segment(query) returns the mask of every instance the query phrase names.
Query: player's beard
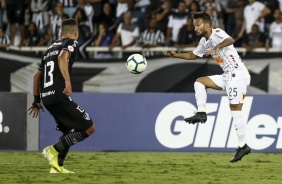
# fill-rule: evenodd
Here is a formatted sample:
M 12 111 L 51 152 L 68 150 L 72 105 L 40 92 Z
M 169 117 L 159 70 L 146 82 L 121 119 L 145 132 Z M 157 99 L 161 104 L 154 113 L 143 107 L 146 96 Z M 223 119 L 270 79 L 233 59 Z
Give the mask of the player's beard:
M 205 31 L 201 31 L 203 32 L 197 34 L 198 37 L 204 37 L 206 35 L 207 31 L 203 30 Z

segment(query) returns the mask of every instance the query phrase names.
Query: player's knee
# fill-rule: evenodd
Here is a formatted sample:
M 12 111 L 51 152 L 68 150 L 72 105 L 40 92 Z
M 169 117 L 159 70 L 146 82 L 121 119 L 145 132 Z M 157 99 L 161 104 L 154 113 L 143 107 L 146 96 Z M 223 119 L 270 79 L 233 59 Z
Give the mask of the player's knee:
M 201 78 L 197 78 L 196 81 L 197 82 L 198 82 L 204 85 L 205 79 L 204 77 L 199 77 Z
M 89 136 L 95 132 L 95 127 L 93 123 L 92 126 L 86 130 L 87 135 Z
M 242 109 L 243 104 L 230 104 L 230 110 L 233 111 L 241 111 Z

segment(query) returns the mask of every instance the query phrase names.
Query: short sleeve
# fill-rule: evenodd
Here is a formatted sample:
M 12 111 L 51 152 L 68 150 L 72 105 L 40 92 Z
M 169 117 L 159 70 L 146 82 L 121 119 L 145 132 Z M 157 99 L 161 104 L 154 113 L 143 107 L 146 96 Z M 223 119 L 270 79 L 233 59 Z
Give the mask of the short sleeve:
M 133 32 L 133 36 L 136 37 L 140 36 L 139 35 L 139 31 L 138 27 L 136 27 Z
M 121 33 L 122 23 L 120 23 L 116 32 L 119 33 Z
M 173 16 L 171 14 L 169 17 L 168 26 L 166 27 L 170 28 L 173 28 Z
M 215 28 L 214 38 L 214 42 L 215 40 L 216 44 L 219 44 L 223 41 L 228 38 L 230 38 L 230 37 L 224 30 L 217 28 L 216 30 Z
M 74 55 L 76 55 L 76 54 L 78 50 L 78 42 L 74 40 L 71 39 L 66 42 L 65 43 L 62 47 L 62 50 L 66 50 L 69 51 L 70 55 L 70 57 Z
M 257 2 L 254 3 L 256 3 L 259 10 L 262 11 L 264 11 L 262 10 L 266 7 L 263 3 L 255 1 Z
M 194 51 L 192 52 L 199 57 L 203 57 L 203 56 L 206 52 L 206 48 L 205 50 L 204 45 L 203 43 L 205 38 L 203 37 L 200 41 L 198 45 Z

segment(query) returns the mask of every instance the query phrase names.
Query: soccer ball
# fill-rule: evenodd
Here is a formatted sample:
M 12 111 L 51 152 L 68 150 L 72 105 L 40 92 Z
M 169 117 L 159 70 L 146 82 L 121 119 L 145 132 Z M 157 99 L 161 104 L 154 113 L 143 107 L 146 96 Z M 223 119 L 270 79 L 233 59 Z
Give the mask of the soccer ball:
M 129 56 L 126 63 L 126 66 L 129 71 L 134 74 L 139 74 L 143 72 L 146 68 L 147 66 L 147 62 L 144 56 L 140 54 L 133 54 Z

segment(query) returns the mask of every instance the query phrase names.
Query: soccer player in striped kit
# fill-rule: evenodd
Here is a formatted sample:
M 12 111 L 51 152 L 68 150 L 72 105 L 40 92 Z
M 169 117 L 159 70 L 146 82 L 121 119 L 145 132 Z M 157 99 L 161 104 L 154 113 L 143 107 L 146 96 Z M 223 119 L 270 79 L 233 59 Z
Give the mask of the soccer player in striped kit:
M 193 52 L 183 53 L 177 53 L 171 50 L 165 51 L 164 55 L 175 58 L 179 58 L 189 60 L 194 60 L 205 55 L 211 55 L 215 61 L 222 69 L 224 73 L 220 75 L 205 76 L 197 79 L 194 84 L 195 95 L 198 108 L 197 113 L 193 116 L 185 119 L 186 122 L 194 124 L 200 122 L 205 123 L 207 119 L 206 110 L 207 93 L 205 88 L 211 88 L 217 90 L 226 90 L 229 100 L 231 112 L 236 131 L 238 138 L 238 148 L 234 157 L 229 162 L 236 162 L 242 159 L 243 157 L 251 152 L 250 147 L 246 144 L 245 135 L 246 123 L 243 117 L 242 108 L 248 87 L 250 83 L 250 75 L 233 45 L 234 41 L 226 32 L 221 29 L 217 28 L 216 29 L 212 28 L 210 16 L 206 13 L 200 12 L 193 14 L 195 31 L 198 36 L 202 37 L 197 47 Z

